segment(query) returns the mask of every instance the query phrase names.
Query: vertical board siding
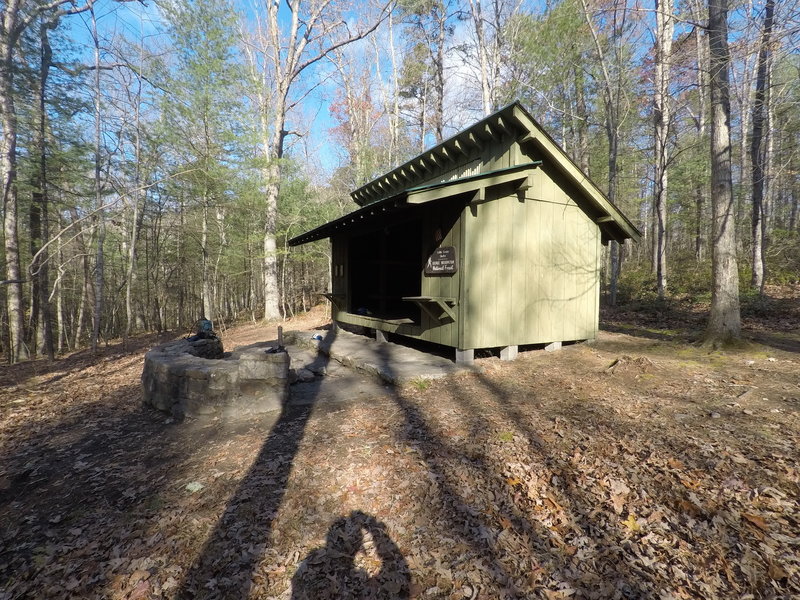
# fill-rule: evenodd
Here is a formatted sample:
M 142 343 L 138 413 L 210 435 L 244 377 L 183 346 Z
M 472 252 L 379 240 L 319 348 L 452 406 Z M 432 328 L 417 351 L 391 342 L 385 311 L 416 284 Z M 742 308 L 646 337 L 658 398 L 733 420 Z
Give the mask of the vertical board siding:
M 518 309 L 509 314 L 510 344 L 515 345 L 523 343 L 519 341 L 520 333 L 526 331 L 529 326 L 532 296 L 527 292 L 533 272 L 528 259 L 528 220 L 526 216 L 526 203 L 514 198 L 512 204 L 512 221 L 508 229 L 515 255 L 513 259 L 513 273 L 511 278 L 509 291 L 514 303 L 518 305 Z M 517 259 L 522 256 L 522 260 Z
M 495 307 L 495 318 L 497 325 L 497 333 L 500 338 L 506 340 L 511 340 L 514 335 L 513 324 L 515 320 L 513 306 L 516 300 L 513 291 L 515 278 L 518 274 L 519 266 L 516 261 L 517 252 L 514 244 L 515 240 L 512 234 L 513 230 L 514 210 L 517 200 L 515 196 L 505 196 L 491 203 L 497 207 L 495 211 L 496 217 L 495 221 L 496 241 L 498 251 L 497 260 L 495 264 L 495 277 L 493 294 L 500 290 L 507 289 L 506 298 L 492 303 Z
M 334 320 L 338 320 L 342 316 L 350 303 L 348 288 L 349 275 L 348 247 L 348 242 L 345 236 L 331 237 L 331 292 L 335 295 L 343 296 L 344 301 L 342 306 L 332 305 L 331 309 Z
M 595 288 L 593 313 L 594 317 L 594 334 L 591 339 L 595 339 L 598 335 L 599 329 L 600 297 L 600 275 L 602 259 L 601 237 L 598 232 L 593 231 L 596 239 L 594 244 L 596 257 L 595 264 L 595 273 L 594 284 Z
M 463 343 L 465 348 L 497 347 L 511 344 L 520 345 L 595 338 L 597 326 L 599 229 L 557 184 L 543 173 L 534 179 L 535 185 L 529 190 L 523 203 L 514 195 L 504 196 L 465 210 L 466 227 L 465 251 L 469 268 L 465 273 L 466 305 Z M 477 217 L 470 211 L 477 210 Z
M 336 294 L 347 295 L 348 270 L 347 251 L 347 240 L 342 237 L 332 238 L 332 262 L 331 266 L 332 270 L 332 293 Z
M 421 296 L 449 297 L 458 299 L 463 268 L 461 257 L 462 246 L 461 239 L 460 207 L 445 203 L 426 206 L 423 221 L 423 235 L 422 240 L 425 258 L 438 246 L 453 246 L 459 258 L 459 269 L 454 275 L 426 276 L 422 268 L 420 273 L 421 281 Z M 458 318 L 454 321 L 448 318 L 437 320 L 429 316 L 425 311 L 421 311 L 421 332 L 413 337 L 448 346 L 458 345 L 459 316 L 461 308 L 458 304 L 452 308 Z M 439 243 L 435 242 L 435 229 L 442 229 L 443 240 Z

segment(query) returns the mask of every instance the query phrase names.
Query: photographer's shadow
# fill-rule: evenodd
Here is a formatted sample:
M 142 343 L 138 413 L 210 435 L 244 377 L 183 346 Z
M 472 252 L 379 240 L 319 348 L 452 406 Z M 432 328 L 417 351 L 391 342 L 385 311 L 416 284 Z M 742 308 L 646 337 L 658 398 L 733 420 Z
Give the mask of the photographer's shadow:
M 303 561 L 292 579 L 292 600 L 353 599 L 393 599 L 409 597 L 410 577 L 407 563 L 396 545 L 388 535 L 385 525 L 371 516 L 359 511 L 354 511 L 349 516 L 337 519 L 328 530 L 325 546 L 311 551 Z M 374 575 L 355 565 L 356 554 L 361 550 L 367 555 L 374 552 L 381 563 L 380 570 Z M 365 531 L 372 538 L 372 545 L 365 541 Z

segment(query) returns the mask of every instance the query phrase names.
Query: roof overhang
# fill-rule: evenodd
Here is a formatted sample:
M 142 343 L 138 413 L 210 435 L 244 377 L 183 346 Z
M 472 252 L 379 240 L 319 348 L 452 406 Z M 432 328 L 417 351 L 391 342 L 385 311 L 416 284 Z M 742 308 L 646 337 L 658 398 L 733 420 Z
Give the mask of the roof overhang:
M 396 195 L 369 204 L 351 213 L 293 238 L 288 242 L 291 247 L 327 238 L 343 232 L 365 227 L 380 226 L 390 215 L 394 217 L 399 212 L 412 210 L 416 207 L 460 195 L 472 194 L 472 199 L 484 198 L 487 190 L 502 185 L 509 185 L 521 191 L 530 187 L 531 171 L 542 164 L 540 160 L 524 164 L 461 178 L 453 181 L 437 183 L 410 188 Z
M 351 193 L 351 198 L 361 207 L 392 194 L 396 194 L 422 180 L 428 179 L 446 169 L 480 156 L 486 146 L 506 136 L 516 137 L 520 132 L 518 125 L 512 122 L 513 116 L 511 109 L 513 104 L 490 115 L 384 174 L 365 184 Z
M 517 140 L 522 147 L 531 150 L 534 155 L 550 157 L 550 163 L 576 187 L 592 208 L 591 215 L 602 231 L 604 244 L 610 239 L 621 242 L 629 238 L 637 242 L 641 239 L 641 233 L 631 222 L 566 154 L 560 147 L 522 106 L 516 103 L 512 106 L 514 116 L 513 121 L 518 123 L 526 132 Z

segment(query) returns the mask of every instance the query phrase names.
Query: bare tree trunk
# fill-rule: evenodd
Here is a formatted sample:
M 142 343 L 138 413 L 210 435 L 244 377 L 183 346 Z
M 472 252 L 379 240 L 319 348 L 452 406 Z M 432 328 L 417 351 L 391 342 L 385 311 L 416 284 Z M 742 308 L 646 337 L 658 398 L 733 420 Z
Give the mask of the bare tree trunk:
M 399 151 L 399 95 L 397 91 L 397 73 L 396 54 L 394 45 L 392 16 L 390 14 L 388 22 L 388 38 L 391 69 L 391 85 L 388 91 L 383 79 L 381 66 L 385 49 L 378 41 L 377 36 L 372 38 L 372 42 L 375 56 L 375 68 L 383 110 L 386 116 L 389 134 L 389 142 L 385 157 L 385 165 L 395 165 Z
M 215 319 L 213 298 L 212 298 L 209 263 L 210 263 L 208 236 L 208 228 L 209 210 L 207 194 L 207 189 L 203 189 L 202 210 L 201 237 L 200 243 L 201 245 L 202 265 L 201 278 L 201 289 L 203 318 L 213 321 Z
M 712 254 L 712 300 L 709 320 L 704 337 L 704 343 L 715 347 L 729 343 L 740 338 L 741 326 L 736 252 L 735 207 L 732 184 L 731 155 L 729 76 L 730 58 L 728 43 L 727 0 L 709 0 L 709 13 L 708 30 L 710 55 L 711 111 L 711 158 L 713 233 Z
M 698 137 L 701 141 L 706 133 L 708 86 L 708 78 L 707 69 L 709 64 L 708 51 L 708 42 L 700 27 L 696 27 L 694 32 L 696 51 L 698 99 L 698 113 L 695 122 Z M 695 186 L 695 210 L 696 214 L 695 233 L 695 257 L 697 261 L 702 261 L 705 256 L 706 247 L 705 230 L 705 187 L 699 179 Z M 692 15 L 696 22 L 703 22 L 706 18 L 702 13 L 702 2 L 696 0 L 691 6 Z
M 85 331 L 87 328 L 87 305 L 94 306 L 94 293 L 91 270 L 89 250 L 91 246 L 91 242 L 90 235 L 83 229 L 82 224 L 77 224 L 80 229 L 80 235 L 76 236 L 76 241 L 81 259 L 81 273 L 82 277 L 81 294 L 79 305 L 76 314 L 76 324 L 73 342 L 73 347 L 78 347 L 83 339 Z M 72 223 L 77 223 L 80 219 L 76 207 L 70 207 L 69 212 L 71 216 Z
M 281 5 L 280 0 L 268 0 L 266 4 L 268 29 L 264 41 L 264 55 L 272 70 L 274 93 L 269 109 L 273 116 L 267 136 L 265 152 L 268 163 L 266 169 L 264 255 L 263 263 L 264 289 L 264 318 L 268 320 L 281 317 L 276 244 L 278 205 L 282 174 L 282 161 L 285 141 L 289 132 L 285 130 L 287 116 L 292 106 L 289 101 L 290 90 L 301 74 L 334 51 L 371 34 L 387 16 L 389 5 L 384 6 L 379 17 L 370 25 L 352 34 L 348 30 L 344 38 L 334 39 L 334 35 L 345 24 L 343 20 L 332 18 L 328 11 L 335 7 L 327 1 L 307 15 L 301 14 L 301 0 L 286 0 L 288 14 L 279 20 L 278 12 Z M 322 42 L 322 47 L 312 56 L 304 58 L 311 36 L 310 31 L 315 31 L 314 38 Z M 284 36 L 281 29 L 281 23 L 288 23 L 288 33 Z
M 471 18 L 475 32 L 479 63 L 481 96 L 483 113 L 487 115 L 495 111 L 498 103 L 498 91 L 501 61 L 501 42 L 513 38 L 513 34 L 507 31 L 508 20 L 504 21 L 504 0 L 491 0 L 491 21 L 484 16 L 481 0 L 469 0 Z M 522 3 L 517 1 L 515 7 L 510 10 L 511 14 L 515 13 Z M 488 35 L 487 26 L 492 32 Z
M 484 32 L 484 22 L 480 0 L 469 0 L 470 9 L 473 25 L 475 31 L 479 63 L 482 104 L 483 114 L 488 115 L 492 113 L 494 108 L 493 93 L 493 89 L 491 83 L 488 50 Z
M 433 118 L 436 143 L 441 143 L 444 139 L 444 54 L 446 35 L 447 7 L 444 3 L 442 9 L 442 13 L 438 25 L 436 52 L 434 56 L 434 92 L 435 101 Z
M 224 274 L 220 278 L 220 266 L 227 244 L 225 225 L 225 212 L 224 207 L 217 205 L 215 212 L 215 220 L 219 234 L 219 243 L 214 265 L 212 295 L 214 302 L 215 316 L 219 318 L 232 315 L 229 301 L 222 307 L 220 298 L 226 298 L 224 287 Z
M 392 71 L 392 99 L 390 125 L 390 142 L 389 165 L 395 165 L 399 155 L 400 117 L 398 70 L 395 47 L 392 17 L 392 11 L 390 11 L 388 17 L 390 52 Z
M 702 261 L 705 254 L 705 241 L 703 233 L 704 213 L 703 207 L 704 203 L 704 195 L 700 185 L 695 187 L 695 211 L 696 215 L 695 232 L 695 259 L 698 261 Z
M 2 128 L 2 142 L 0 146 L 0 184 L 2 188 L 5 264 L 6 307 L 8 318 L 9 350 L 8 359 L 12 363 L 29 358 L 28 350 L 24 343 L 23 292 L 18 234 L 18 208 L 16 178 L 17 119 L 13 95 L 13 53 L 18 36 L 12 35 L 18 26 L 20 0 L 10 0 L 0 15 L 2 17 L 0 34 L 0 124 Z
M 348 121 L 346 130 L 347 136 L 346 142 L 348 154 L 353 167 L 351 181 L 352 187 L 356 188 L 361 186 L 371 179 L 375 162 L 371 157 L 371 148 L 370 141 L 375 122 L 369 86 L 369 82 L 365 81 L 364 74 L 366 68 L 348 68 L 345 58 L 340 51 L 332 53 L 331 61 L 340 75 L 340 87 L 343 91 Z M 386 111 L 389 107 L 384 104 Z M 391 128 L 391 115 L 389 115 Z
M 132 331 L 134 318 L 133 291 L 136 281 L 136 274 L 138 243 L 138 237 L 141 224 L 140 204 L 141 165 L 141 125 L 140 120 L 142 80 L 137 72 L 137 87 L 134 102 L 134 175 L 132 197 L 133 208 L 131 233 L 130 235 L 126 268 L 125 299 L 126 321 L 123 338 L 126 343 Z M 140 44 L 139 68 L 141 69 L 143 61 L 143 45 Z
M 752 270 L 751 287 L 759 289 L 759 294 L 763 294 L 765 273 L 766 225 L 765 181 L 767 174 L 765 167 L 767 159 L 764 142 L 764 127 L 768 109 L 767 94 L 769 75 L 768 71 L 769 47 L 773 24 L 774 0 L 766 0 L 765 13 L 758 57 L 755 95 L 752 110 L 752 132 L 750 152 L 752 171 Z M 766 135 L 770 135 L 768 130 Z
M 61 235 L 57 237 L 57 243 L 58 271 L 58 276 L 55 282 L 51 296 L 55 296 L 57 334 L 56 343 L 56 350 L 57 354 L 61 354 L 66 346 L 69 347 L 69 339 L 66 332 L 66 325 L 64 319 L 63 287 L 62 281 L 66 271 L 63 260 L 63 248 Z
M 605 128 L 608 145 L 608 198 L 613 204 L 617 201 L 618 173 L 619 131 L 621 123 L 621 86 L 619 80 L 613 82 L 608 61 L 595 26 L 592 20 L 586 0 L 581 0 L 584 16 L 591 33 L 602 74 L 601 91 L 605 109 Z M 618 282 L 621 265 L 619 244 L 611 240 L 609 249 L 610 265 L 609 302 L 612 306 L 616 306 Z M 622 24 L 617 24 L 617 15 L 614 14 L 615 28 L 622 29 Z M 621 23 L 625 21 L 626 8 L 622 8 L 622 14 Z
M 608 197 L 611 202 L 615 204 L 617 193 L 618 155 L 618 132 L 612 121 L 613 117 L 606 117 L 606 129 L 609 146 L 608 169 Z M 612 307 L 617 305 L 618 282 L 621 268 L 621 252 L 619 243 L 612 240 L 609 247 L 610 267 L 609 296 L 609 302 Z
M 281 315 L 280 309 L 277 256 L 277 245 L 276 240 L 278 213 L 278 198 L 280 190 L 282 171 L 281 161 L 285 134 L 283 114 L 274 123 L 273 137 L 276 141 L 269 143 L 269 164 L 266 170 L 267 184 L 266 189 L 265 230 L 263 250 L 264 254 L 263 272 L 264 284 L 264 320 L 278 319 Z
M 738 185 L 736 197 L 735 215 L 737 250 L 741 250 L 746 238 L 747 229 L 745 224 L 747 212 L 745 208 L 746 201 L 749 197 L 747 191 L 752 183 L 752 165 L 748 144 L 748 137 L 751 127 L 753 93 L 752 93 L 757 67 L 757 62 L 751 62 L 752 53 L 747 50 L 744 55 L 740 72 L 742 80 L 740 93 L 738 97 L 739 103 L 740 126 L 741 134 L 739 138 L 739 153 L 740 163 Z M 749 9 L 752 11 L 752 2 Z
M 33 282 L 33 304 L 32 319 L 35 325 L 36 352 L 46 354 L 49 360 L 54 360 L 55 354 L 51 316 L 51 306 L 49 296 L 49 271 L 48 250 L 42 248 L 44 242 L 49 239 L 49 206 L 46 153 L 46 127 L 47 119 L 45 103 L 47 83 L 52 57 L 52 51 L 49 43 L 48 32 L 50 28 L 55 27 L 55 23 L 43 22 L 40 25 L 40 66 L 36 117 L 37 121 L 34 133 L 33 145 L 35 149 L 36 165 L 32 183 L 33 192 L 30 211 L 31 233 L 30 243 L 32 259 L 30 270 Z
M 178 202 L 178 221 L 180 225 L 178 228 L 178 234 L 175 238 L 175 255 L 178 260 L 179 265 L 183 259 L 183 242 L 182 233 L 185 227 L 184 208 L 183 197 Z M 183 329 L 184 319 L 186 308 L 186 283 L 181 281 L 178 291 L 178 317 L 175 321 L 175 327 L 179 330 Z M 157 290 L 153 295 L 157 295 Z
M 95 119 L 94 140 L 94 175 L 96 218 L 95 291 L 91 347 L 93 352 L 97 351 L 104 308 L 105 264 L 104 247 L 106 230 L 105 229 L 105 216 L 103 208 L 101 177 L 101 131 L 100 48 L 95 11 L 93 6 L 90 11 L 92 26 L 92 35 L 94 47 L 95 70 L 94 75 L 94 115 Z
M 586 102 L 584 73 L 581 67 L 575 66 L 573 69 L 573 77 L 576 95 L 576 148 L 574 153 L 576 162 L 584 173 L 589 173 L 589 145 L 588 122 L 588 112 Z
M 657 283 L 658 297 L 664 299 L 667 287 L 666 260 L 667 226 L 668 156 L 667 148 L 670 126 L 669 84 L 671 73 L 671 55 L 674 24 L 672 0 L 655 0 L 656 20 L 656 58 L 655 63 L 654 118 L 655 127 L 654 134 L 655 156 L 654 197 L 655 226 L 654 245 L 654 263 Z
M 88 327 L 87 305 L 91 307 L 94 303 L 94 294 L 91 276 L 91 270 L 88 253 L 84 252 L 82 259 L 82 279 L 81 294 L 76 316 L 76 325 L 72 347 L 75 348 L 79 347 L 85 335 L 85 331 Z M 84 248 L 88 251 L 88 246 Z

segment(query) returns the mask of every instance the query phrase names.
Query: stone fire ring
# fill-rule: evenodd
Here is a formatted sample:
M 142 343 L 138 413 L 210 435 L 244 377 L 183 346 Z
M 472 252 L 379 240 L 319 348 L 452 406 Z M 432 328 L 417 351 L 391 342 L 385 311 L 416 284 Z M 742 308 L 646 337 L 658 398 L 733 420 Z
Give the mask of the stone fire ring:
M 158 346 L 146 353 L 142 377 L 143 403 L 168 413 L 180 420 L 185 417 L 234 418 L 280 410 L 287 400 L 290 358 L 288 352 L 267 352 L 276 343 L 264 342 L 244 347 L 230 353 L 224 353 L 222 343 L 218 338 L 191 341 L 184 339 Z

